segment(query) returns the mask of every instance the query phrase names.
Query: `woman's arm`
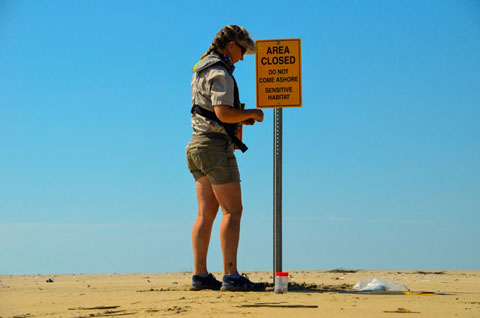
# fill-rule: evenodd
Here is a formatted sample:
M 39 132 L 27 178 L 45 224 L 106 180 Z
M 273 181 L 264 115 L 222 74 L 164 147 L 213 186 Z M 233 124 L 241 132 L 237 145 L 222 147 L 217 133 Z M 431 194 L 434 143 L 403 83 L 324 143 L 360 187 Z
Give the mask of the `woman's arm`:
M 251 119 L 255 121 L 262 122 L 264 118 L 263 111 L 258 109 L 246 109 L 242 110 L 236 109 L 228 105 L 214 105 L 214 109 L 215 113 L 219 120 L 225 123 L 236 123 L 245 121 Z

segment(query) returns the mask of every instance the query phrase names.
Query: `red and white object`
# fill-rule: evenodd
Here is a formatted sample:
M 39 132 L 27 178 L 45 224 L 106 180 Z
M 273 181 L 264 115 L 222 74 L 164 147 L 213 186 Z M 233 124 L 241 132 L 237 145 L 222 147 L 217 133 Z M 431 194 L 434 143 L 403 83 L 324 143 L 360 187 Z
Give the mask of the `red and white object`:
M 284 294 L 282 293 L 287 293 L 288 289 L 288 272 L 276 272 L 275 279 L 274 293 L 279 293 Z

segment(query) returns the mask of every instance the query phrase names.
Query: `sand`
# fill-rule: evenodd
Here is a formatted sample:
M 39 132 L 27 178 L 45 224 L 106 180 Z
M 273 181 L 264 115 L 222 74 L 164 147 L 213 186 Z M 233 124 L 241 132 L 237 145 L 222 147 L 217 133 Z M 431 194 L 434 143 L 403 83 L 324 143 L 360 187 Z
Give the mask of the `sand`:
M 374 271 L 362 270 L 351 273 L 343 271 L 291 271 L 289 281 L 299 290 L 291 290 L 286 294 L 275 294 L 270 286 L 265 292 L 189 291 L 191 273 L 133 274 L 0 275 L 0 318 L 22 317 L 166 317 L 170 316 L 193 317 L 390 317 L 410 315 L 417 317 L 480 317 L 480 271 Z M 370 278 L 377 278 L 405 283 L 412 292 L 432 292 L 436 294 L 407 295 L 396 293 L 359 293 L 351 289 L 356 282 Z M 251 280 L 272 283 L 271 272 L 247 272 Z M 218 278 L 222 273 L 214 273 Z

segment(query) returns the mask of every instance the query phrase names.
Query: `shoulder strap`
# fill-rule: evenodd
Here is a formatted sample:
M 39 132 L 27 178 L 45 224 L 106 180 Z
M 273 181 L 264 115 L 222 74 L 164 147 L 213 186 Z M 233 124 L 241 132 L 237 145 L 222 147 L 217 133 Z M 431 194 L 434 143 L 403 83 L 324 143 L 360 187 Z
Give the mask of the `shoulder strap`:
M 212 54 L 205 57 L 196 63 L 192 69 L 192 72 L 200 72 L 205 69 L 214 65 L 218 64 L 222 64 L 230 74 L 232 74 L 225 62 L 220 59 L 217 55 L 213 54 Z
M 237 124 L 232 124 L 224 123 L 216 116 L 215 112 L 210 111 L 205 109 L 198 105 L 193 105 L 191 109 L 191 113 L 197 113 L 204 117 L 217 122 L 223 127 L 234 144 L 244 153 L 248 148 L 236 135 L 237 128 Z M 214 65 L 220 64 L 225 67 L 227 71 L 231 76 L 234 82 L 234 108 L 241 109 L 241 105 L 239 97 L 239 92 L 237 84 L 232 72 L 222 60 L 214 55 L 209 55 L 203 59 L 198 62 L 193 68 L 192 72 L 199 72 L 210 67 Z
M 230 124 L 222 122 L 216 115 L 215 112 L 210 111 L 203 108 L 198 105 L 193 105 L 191 111 L 192 114 L 197 113 L 202 116 L 207 118 L 208 119 L 213 120 L 217 122 L 222 126 L 223 126 L 228 135 L 231 139 L 234 144 L 243 152 L 247 151 L 248 147 L 236 136 L 236 124 Z

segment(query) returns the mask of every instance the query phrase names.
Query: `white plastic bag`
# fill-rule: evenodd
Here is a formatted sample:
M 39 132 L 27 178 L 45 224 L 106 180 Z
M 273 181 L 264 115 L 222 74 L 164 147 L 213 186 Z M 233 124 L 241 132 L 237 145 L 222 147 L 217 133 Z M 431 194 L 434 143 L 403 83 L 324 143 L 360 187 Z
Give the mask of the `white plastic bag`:
M 397 282 L 378 279 L 376 277 L 371 279 L 363 280 L 357 283 L 353 288 L 358 291 L 393 291 L 391 292 L 398 291 L 410 291 L 405 284 Z

